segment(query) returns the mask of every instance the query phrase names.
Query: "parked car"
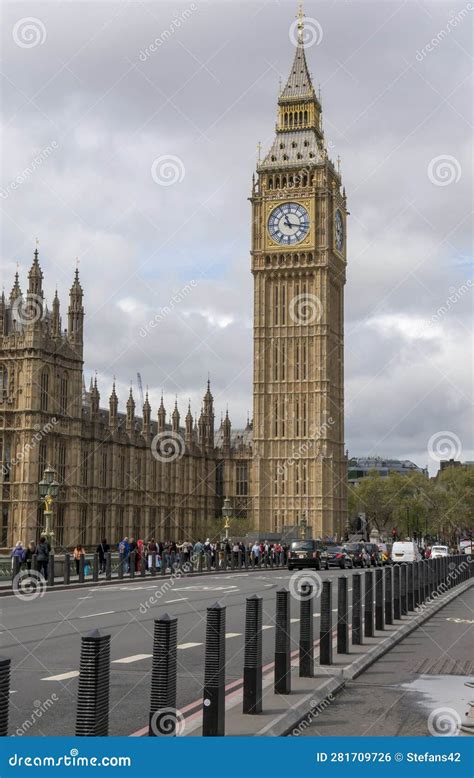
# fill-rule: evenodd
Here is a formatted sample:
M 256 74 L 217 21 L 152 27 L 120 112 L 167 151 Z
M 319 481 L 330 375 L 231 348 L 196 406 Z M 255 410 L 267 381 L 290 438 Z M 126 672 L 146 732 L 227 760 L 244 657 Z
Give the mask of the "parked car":
M 443 545 L 433 545 L 431 549 L 431 558 L 447 557 L 449 554 L 449 550 L 447 546 Z
M 421 555 L 415 542 L 413 541 L 397 541 L 393 543 L 391 554 L 392 562 L 397 563 L 418 561 L 421 560 Z
M 347 553 L 352 559 L 353 567 L 370 567 L 370 558 L 368 553 L 363 542 L 355 542 L 353 543 L 349 543 L 344 546 L 344 548 Z
M 288 552 L 288 559 L 287 564 L 288 570 L 298 569 L 302 569 L 306 567 L 311 567 L 317 570 L 321 570 L 321 553 L 323 546 L 320 540 L 302 540 L 300 541 L 293 541 Z
M 344 546 L 333 544 L 328 544 L 323 549 L 321 553 L 321 564 L 322 568 L 329 570 L 330 567 L 334 566 L 343 569 L 352 568 L 354 565 L 351 557 Z
M 379 543 L 378 548 L 382 558 L 382 564 L 390 564 L 391 562 L 391 557 L 390 552 L 386 544 L 384 543 Z
M 376 566 L 383 564 L 382 559 L 382 555 L 377 544 L 368 542 L 365 545 L 366 550 L 369 555 L 371 565 Z

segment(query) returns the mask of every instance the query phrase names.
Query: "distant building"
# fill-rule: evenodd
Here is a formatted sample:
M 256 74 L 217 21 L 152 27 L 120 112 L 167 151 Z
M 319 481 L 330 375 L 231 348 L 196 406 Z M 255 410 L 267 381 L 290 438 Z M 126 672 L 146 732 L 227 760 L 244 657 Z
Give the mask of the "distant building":
M 462 462 L 458 460 L 451 459 L 445 460 L 440 461 L 440 466 L 439 470 L 437 474 L 438 475 L 447 468 L 452 467 L 474 467 L 474 461 L 470 461 Z
M 419 472 L 428 477 L 428 472 L 427 468 L 421 468 L 409 460 L 387 459 L 379 457 L 362 457 L 360 458 L 351 458 L 348 462 L 348 484 L 354 484 L 366 476 L 371 472 L 376 471 L 381 477 L 386 477 L 392 473 L 396 473 L 404 475 L 408 475 L 414 472 Z

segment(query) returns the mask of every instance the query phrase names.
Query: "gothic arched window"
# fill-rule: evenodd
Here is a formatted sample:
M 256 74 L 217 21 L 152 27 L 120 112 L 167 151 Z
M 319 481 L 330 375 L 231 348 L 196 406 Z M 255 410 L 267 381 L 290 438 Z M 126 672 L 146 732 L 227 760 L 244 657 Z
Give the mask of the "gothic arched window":
M 60 376 L 59 385 L 59 408 L 61 414 L 67 414 L 68 408 L 68 380 L 67 373 L 65 373 Z
M 41 372 L 40 381 L 40 411 L 48 411 L 49 389 L 49 372 L 46 368 Z
M 3 400 L 8 394 L 8 371 L 5 365 L 0 365 L 0 400 Z

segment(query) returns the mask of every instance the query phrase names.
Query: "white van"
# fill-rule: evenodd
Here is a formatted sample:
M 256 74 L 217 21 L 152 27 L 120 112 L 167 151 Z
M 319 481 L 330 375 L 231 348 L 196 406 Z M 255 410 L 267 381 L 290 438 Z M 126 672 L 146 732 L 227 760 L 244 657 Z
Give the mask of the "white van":
M 412 562 L 422 559 L 415 541 L 395 541 L 392 546 L 391 555 L 391 559 L 393 563 Z
M 447 546 L 441 545 L 433 545 L 431 549 L 431 558 L 435 558 L 446 557 L 449 555 L 448 548 Z

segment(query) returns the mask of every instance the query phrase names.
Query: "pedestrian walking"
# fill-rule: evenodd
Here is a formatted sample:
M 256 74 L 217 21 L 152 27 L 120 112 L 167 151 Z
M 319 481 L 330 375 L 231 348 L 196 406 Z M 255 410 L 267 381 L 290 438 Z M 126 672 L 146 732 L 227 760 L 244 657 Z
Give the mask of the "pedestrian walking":
M 73 551 L 73 557 L 75 564 L 76 574 L 79 575 L 80 566 L 81 562 L 81 557 L 85 557 L 85 553 L 82 544 L 77 544 Z
M 47 580 L 48 575 L 48 571 L 49 555 L 51 548 L 49 543 L 46 537 L 42 535 L 38 544 L 37 543 L 36 551 L 38 567 L 38 571 L 43 578 Z
M 130 547 L 128 537 L 126 536 L 119 542 L 118 546 L 119 560 L 122 567 L 125 572 L 129 572 L 129 561 Z
M 28 571 L 31 571 L 33 555 L 36 553 L 36 545 L 34 541 L 30 541 L 25 551 L 25 560 L 26 566 Z
M 110 550 L 110 546 L 107 542 L 107 538 L 103 538 L 96 548 L 96 553 L 98 554 L 99 560 L 99 574 L 105 573 L 106 569 L 106 555 Z
M 12 568 L 13 570 L 14 558 L 16 558 L 19 560 L 19 566 L 20 570 L 25 560 L 25 550 L 22 545 L 21 541 L 18 541 L 15 546 L 10 553 L 10 555 L 12 562 Z
M 154 538 L 150 538 L 152 539 L 148 543 L 147 547 L 148 561 L 148 569 L 151 570 L 152 568 L 152 554 L 154 553 L 158 556 L 159 552 L 159 548 Z

